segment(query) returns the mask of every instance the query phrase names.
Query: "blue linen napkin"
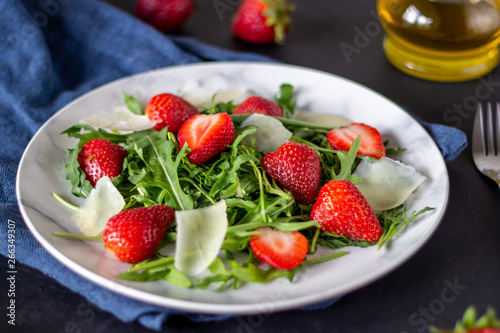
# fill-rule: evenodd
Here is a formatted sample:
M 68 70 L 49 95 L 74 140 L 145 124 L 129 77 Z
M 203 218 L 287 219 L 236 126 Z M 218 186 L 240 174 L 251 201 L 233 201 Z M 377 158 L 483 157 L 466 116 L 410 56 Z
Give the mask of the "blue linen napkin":
M 221 320 L 231 315 L 211 315 L 187 313 L 140 302 L 114 293 L 98 286 L 67 269 L 45 251 L 33 237 L 24 224 L 18 210 L 14 187 L 17 168 L 22 154 L 30 139 L 44 122 L 54 113 L 68 103 L 84 93 L 105 83 L 121 77 L 157 68 L 203 61 L 273 61 L 265 56 L 227 51 L 204 44 L 192 38 L 165 36 L 143 23 L 109 5 L 92 0 L 23 0 L 14 2 L 0 2 L 0 69 L 0 140 L 2 147 L 0 154 L 0 237 L 2 244 L 7 244 L 8 219 L 16 222 L 16 259 L 47 274 L 75 292 L 80 294 L 102 309 L 110 312 L 124 322 L 138 321 L 146 327 L 158 330 L 171 314 L 182 314 L 195 321 Z M 438 144 L 446 161 L 456 158 L 466 145 L 465 135 L 459 130 L 445 126 L 422 123 Z M 337 300 L 333 300 L 306 308 L 311 309 L 328 306 Z M 7 246 L 0 246 L 1 255 L 7 256 Z

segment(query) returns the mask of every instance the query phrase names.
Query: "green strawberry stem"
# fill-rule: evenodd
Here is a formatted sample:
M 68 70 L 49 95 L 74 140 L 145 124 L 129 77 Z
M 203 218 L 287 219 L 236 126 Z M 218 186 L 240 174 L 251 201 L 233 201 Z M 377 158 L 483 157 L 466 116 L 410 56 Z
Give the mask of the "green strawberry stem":
M 64 206 L 74 211 L 78 211 L 79 209 L 79 207 L 72 204 L 68 202 L 61 197 L 55 192 L 53 192 L 52 195 L 54 198 Z
M 456 333 L 467 332 L 471 330 L 489 328 L 500 328 L 500 320 L 497 319 L 494 309 L 492 307 L 488 307 L 486 313 L 478 319 L 476 320 L 477 316 L 477 312 L 475 306 L 469 306 L 466 310 L 461 321 L 457 321 L 455 328 L 452 330 L 445 330 L 439 329 L 434 326 L 429 326 L 429 331 L 432 333 Z
M 102 237 L 87 236 L 83 235 L 68 233 L 58 232 L 54 232 L 54 235 L 58 237 L 72 238 L 76 239 L 87 240 L 99 241 L 103 241 Z
M 295 5 L 289 4 L 287 0 L 261 0 L 269 6 L 264 10 L 263 15 L 266 20 L 266 25 L 274 28 L 275 42 L 279 44 L 283 44 L 285 37 L 286 32 L 291 23 L 291 19 L 290 18 L 291 14 L 295 9 Z

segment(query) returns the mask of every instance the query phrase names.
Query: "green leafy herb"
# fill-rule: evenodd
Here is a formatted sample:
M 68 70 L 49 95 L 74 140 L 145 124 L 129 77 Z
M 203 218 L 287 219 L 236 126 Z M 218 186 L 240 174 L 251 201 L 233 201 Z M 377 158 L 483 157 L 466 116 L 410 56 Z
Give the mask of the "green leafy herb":
M 426 207 L 417 212 L 413 212 L 408 218 L 407 213 L 406 204 L 403 204 L 391 210 L 382 212 L 378 216 L 379 221 L 380 221 L 383 228 L 383 233 L 377 244 L 377 249 L 379 249 L 383 246 L 387 244 L 391 238 L 395 235 L 403 228 L 410 223 L 416 218 L 422 214 L 428 211 L 432 210 L 434 208 Z
M 125 92 L 123 92 L 124 99 L 125 103 L 130 111 L 135 114 L 139 115 L 143 115 L 144 113 L 141 105 L 139 101 L 135 98 L 129 95 Z
M 282 108 L 283 112 L 283 118 L 293 118 L 295 108 L 297 103 L 296 103 L 293 86 L 289 84 L 282 84 L 280 87 L 280 93 L 275 96 L 275 100 L 280 107 Z

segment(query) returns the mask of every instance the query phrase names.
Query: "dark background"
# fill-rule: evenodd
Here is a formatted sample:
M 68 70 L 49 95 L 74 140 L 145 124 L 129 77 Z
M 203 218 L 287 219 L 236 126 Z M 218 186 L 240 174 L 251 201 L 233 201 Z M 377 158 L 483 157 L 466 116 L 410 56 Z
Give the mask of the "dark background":
M 172 316 L 163 328 L 167 332 L 316 332 L 427 332 L 427 324 L 452 328 L 468 306 L 474 304 L 482 314 L 490 304 L 500 311 L 500 191 L 497 186 L 479 173 L 474 167 L 469 146 L 455 161 L 447 163 L 450 181 L 450 199 L 447 212 L 438 230 L 425 246 L 406 263 L 393 272 L 366 287 L 347 295 L 331 307 L 313 311 L 291 311 L 269 314 L 236 317 L 223 321 L 203 323 L 192 322 L 182 317 Z M 233 50 L 261 53 L 283 62 L 322 70 L 348 78 L 367 86 L 398 103 L 426 121 L 458 127 L 466 133 L 470 141 L 475 105 L 478 101 L 477 89 L 488 91 L 490 100 L 499 100 L 500 73 L 498 69 L 482 79 L 463 83 L 436 83 L 413 78 L 397 70 L 386 61 L 382 48 L 383 33 L 376 17 L 375 1 L 295 0 L 298 8 L 293 17 L 294 24 L 284 46 L 259 46 L 247 44 L 232 37 L 229 28 L 234 9 L 234 0 L 199 0 L 197 9 L 189 21 L 177 34 L 192 36 L 210 44 Z M 17 276 L 17 324 L 15 328 L 6 325 L 6 318 L 2 319 L 0 326 L 15 332 L 148 332 L 137 323 L 125 324 L 44 275 L 28 267 L 20 265 Z M 135 4 L 133 0 L 107 0 L 112 4 L 133 14 Z M 226 12 L 218 12 L 216 6 L 222 2 L 230 7 Z M 357 50 L 346 57 L 341 48 L 353 47 Z M 2 283 L 1 295 L 6 284 Z

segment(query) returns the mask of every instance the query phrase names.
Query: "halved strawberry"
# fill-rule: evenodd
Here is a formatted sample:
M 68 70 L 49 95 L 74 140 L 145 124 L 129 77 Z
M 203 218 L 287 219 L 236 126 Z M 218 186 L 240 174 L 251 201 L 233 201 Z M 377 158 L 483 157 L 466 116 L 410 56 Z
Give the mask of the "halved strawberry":
M 157 206 L 143 207 L 125 210 L 115 215 L 109 219 L 103 232 L 103 238 L 106 248 L 114 253 L 119 260 L 130 263 L 136 263 L 147 259 L 155 253 L 163 238 L 167 230 L 173 221 L 175 216 L 175 212 L 173 208 L 165 205 L 155 205 Z
M 288 231 L 286 232 L 268 227 L 262 227 L 255 230 L 263 234 L 253 235 L 250 240 L 250 246 L 252 251 L 259 260 L 275 268 L 288 270 L 300 265 L 305 258 L 308 251 L 308 242 L 305 236 L 297 231 Z
M 186 121 L 179 130 L 178 137 L 178 142 L 182 148 L 186 142 L 191 151 L 187 156 L 191 163 L 196 164 L 201 164 L 218 155 L 227 149 L 227 146 L 233 142 L 234 138 L 234 125 L 228 114 L 223 113 L 205 115 L 201 114 L 193 116 Z
M 325 231 L 359 240 L 365 240 L 371 242 L 378 241 L 382 234 L 382 228 L 378 219 L 374 212 L 364 197 L 352 182 L 345 180 L 331 180 L 323 186 L 320 190 L 317 201 L 313 206 L 311 212 L 311 219 L 320 223 L 321 229 Z
M 128 155 L 125 149 L 117 144 L 113 144 L 111 141 L 103 139 L 95 139 L 86 143 L 80 151 L 77 158 L 81 169 L 85 172 L 87 181 L 88 179 L 94 188 L 95 185 L 100 178 L 104 176 L 111 178 L 117 177 L 122 171 L 124 159 Z
M 149 101 L 145 109 L 145 113 L 148 117 L 148 118 L 157 123 L 153 128 L 158 131 L 169 125 L 168 132 L 177 133 L 184 122 L 192 116 L 199 113 L 195 107 L 181 97 L 167 93 L 163 93 L 152 97 Z
M 279 105 L 276 103 L 258 96 L 251 96 L 246 99 L 239 105 L 233 110 L 232 114 L 250 114 L 257 113 L 270 116 L 283 117 L 283 112 Z
M 361 136 L 361 143 L 357 154 L 369 156 L 379 159 L 385 156 L 385 148 L 380 134 L 377 129 L 362 123 L 351 123 L 343 127 L 336 128 L 327 133 L 327 139 L 333 149 L 338 150 L 348 151 L 353 141 L 359 136 Z
M 286 142 L 280 146 L 276 152 L 272 152 L 265 155 L 262 160 L 262 164 L 265 171 L 285 188 L 290 190 L 295 199 L 300 203 L 304 205 L 309 205 L 314 203 L 319 189 L 321 173 L 321 167 L 318 155 L 312 148 L 305 144 L 294 142 Z

